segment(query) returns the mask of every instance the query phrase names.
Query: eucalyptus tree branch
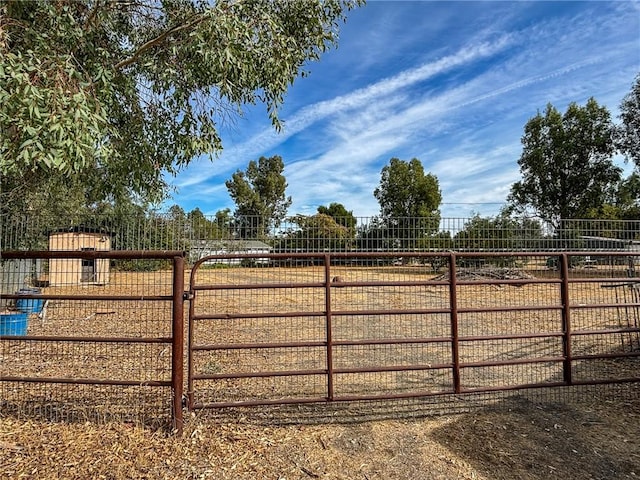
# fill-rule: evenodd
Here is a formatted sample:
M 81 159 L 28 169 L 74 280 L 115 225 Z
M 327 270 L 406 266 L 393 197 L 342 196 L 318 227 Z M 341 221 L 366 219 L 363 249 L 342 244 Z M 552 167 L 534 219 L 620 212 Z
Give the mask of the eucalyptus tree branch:
M 164 32 L 158 36 L 148 41 L 142 45 L 129 57 L 115 64 L 116 69 L 121 69 L 136 62 L 140 56 L 149 50 L 164 43 L 171 36 L 179 32 L 190 29 L 202 22 L 206 15 L 200 14 L 193 20 L 187 23 L 172 28 Z

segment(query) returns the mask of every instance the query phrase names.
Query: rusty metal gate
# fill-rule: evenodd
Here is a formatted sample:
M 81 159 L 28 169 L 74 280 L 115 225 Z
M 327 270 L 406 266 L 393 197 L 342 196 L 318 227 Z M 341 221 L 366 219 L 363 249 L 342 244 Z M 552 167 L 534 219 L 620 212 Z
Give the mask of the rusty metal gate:
M 623 296 L 620 292 L 635 292 L 640 279 L 629 278 L 629 258 L 635 266 L 634 254 L 591 252 L 551 254 L 547 253 L 382 253 L 216 255 L 201 259 L 193 266 L 190 282 L 188 385 L 188 408 L 195 409 L 237 406 L 388 399 L 576 385 L 640 381 L 640 335 L 637 294 Z
M 111 419 L 158 418 L 158 411 L 168 413 L 178 431 L 182 426 L 183 358 L 183 300 L 189 301 L 187 407 L 193 409 L 232 406 L 330 402 L 434 396 L 456 396 L 472 393 L 532 388 L 640 381 L 640 278 L 633 276 L 640 253 L 624 252 L 534 253 L 359 253 L 220 255 L 203 258 L 194 265 L 185 295 L 183 252 L 45 252 L 2 252 L 2 261 L 26 260 L 49 261 L 49 271 L 81 272 L 81 260 L 125 262 L 104 285 L 89 285 L 74 277 L 75 284 L 55 285 L 51 278 L 44 292 L 18 289 L 27 280 L 23 274 L 6 284 L 0 301 L 17 308 L 3 313 L 0 335 L 0 400 L 4 411 L 37 411 L 54 418 L 98 416 Z M 32 281 L 41 281 L 36 267 Z
M 82 250 L 78 251 L 19 251 L 1 252 L 0 261 L 48 262 L 47 277 L 22 271 L 15 282 L 3 282 L 0 334 L 0 403 L 3 413 L 41 415 L 48 419 L 87 420 L 91 419 L 128 421 L 156 425 L 169 419 L 179 433 L 183 428 L 184 338 L 184 251 L 109 251 Z M 102 278 L 104 283 L 88 285 L 84 276 L 85 265 L 97 263 L 123 265 Z M 44 288 L 20 289 L 27 282 Z M 164 268 L 157 268 L 160 261 Z

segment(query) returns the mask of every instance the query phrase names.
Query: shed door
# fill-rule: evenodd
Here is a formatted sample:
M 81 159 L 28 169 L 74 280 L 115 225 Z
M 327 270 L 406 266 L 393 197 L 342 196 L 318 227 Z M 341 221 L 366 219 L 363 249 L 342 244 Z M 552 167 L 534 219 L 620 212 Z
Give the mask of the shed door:
M 96 259 L 82 259 L 81 270 L 80 283 L 86 283 L 95 281 L 96 275 Z M 95 248 L 82 248 L 82 251 L 95 251 Z

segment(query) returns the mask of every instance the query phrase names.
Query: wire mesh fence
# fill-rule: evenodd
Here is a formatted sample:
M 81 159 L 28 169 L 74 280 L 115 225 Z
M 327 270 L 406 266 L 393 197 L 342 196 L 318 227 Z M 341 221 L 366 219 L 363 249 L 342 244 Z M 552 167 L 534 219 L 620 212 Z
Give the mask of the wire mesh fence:
M 162 426 L 173 424 L 180 428 L 181 412 L 175 408 L 181 404 L 182 380 L 182 320 L 183 270 L 181 252 L 75 252 L 6 252 L 2 261 L 41 260 L 50 270 L 35 277 L 29 271 L 17 276 L 22 282 L 5 284 L 3 289 L 14 292 L 2 296 L 0 332 L 0 398 L 3 413 L 42 415 L 51 420 L 116 420 Z M 117 269 L 117 259 L 144 267 L 145 263 L 160 260 L 174 262 L 171 268 L 147 272 L 131 272 Z M 82 276 L 87 266 L 108 270 L 102 276 Z
M 434 395 L 448 398 L 511 389 L 638 381 L 637 361 L 640 349 L 637 230 L 635 222 L 576 220 L 551 228 L 536 220 L 472 219 L 439 219 L 438 225 L 424 221 L 364 219 L 291 218 L 275 227 L 265 219 L 176 218 L 149 214 L 139 217 L 71 219 L 65 222 L 27 217 L 1 219 L 0 309 L 3 313 L 0 394 L 4 412 L 29 412 L 54 418 L 96 418 L 165 423 L 181 415 L 182 355 L 177 358 L 176 319 L 186 284 L 176 276 L 175 255 L 196 266 L 191 286 L 188 386 L 190 407 L 267 403 L 349 401 Z
M 417 218 L 342 217 L 335 218 L 324 215 L 295 215 L 277 223 L 267 218 L 246 216 L 227 217 L 146 212 L 136 215 L 94 215 L 82 217 L 51 218 L 27 215 L 0 216 L 0 250 L 37 250 L 52 249 L 56 234 L 81 233 L 101 234 L 108 242 L 111 250 L 177 250 L 189 252 L 188 260 L 192 262 L 204 256 L 227 253 L 241 253 L 389 251 L 457 251 L 461 252 L 494 251 L 640 250 L 640 221 L 622 220 L 561 220 L 555 227 L 535 218 L 486 217 L 425 219 Z
M 638 322 L 637 279 L 628 275 L 638 256 L 611 252 L 604 256 L 589 251 L 590 262 L 570 260 L 583 254 L 508 253 L 456 254 L 407 254 L 408 262 L 395 262 L 393 252 L 354 256 L 348 254 L 302 255 L 273 254 L 269 264 L 230 267 L 228 255 L 203 260 L 192 270 L 192 287 L 189 380 L 189 407 L 196 409 L 248 405 L 374 400 L 397 398 L 464 395 L 473 393 L 590 384 L 639 381 L 640 329 Z M 433 263 L 448 266 L 444 271 L 434 270 Z

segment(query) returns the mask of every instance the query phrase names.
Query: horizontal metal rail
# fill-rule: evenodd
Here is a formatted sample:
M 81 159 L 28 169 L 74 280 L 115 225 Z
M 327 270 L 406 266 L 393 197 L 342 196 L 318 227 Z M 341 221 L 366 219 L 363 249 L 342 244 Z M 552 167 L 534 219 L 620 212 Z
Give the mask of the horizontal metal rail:
M 115 259 L 141 260 L 158 259 L 170 260 L 176 257 L 184 258 L 186 252 L 182 251 L 166 250 L 111 250 L 107 251 L 101 250 L 45 250 L 35 251 L 12 250 L 0 252 L 0 258 L 5 259 Z
M 2 300 L 15 300 L 17 308 L 20 300 L 31 302 L 42 301 L 44 309 L 51 302 L 68 302 L 69 314 L 73 316 L 74 308 L 93 302 L 140 302 L 142 311 L 145 304 L 162 305 L 165 310 L 165 327 L 159 331 L 157 321 L 154 325 L 141 323 L 136 332 L 129 335 L 116 331 L 109 335 L 108 331 L 97 329 L 96 334 L 86 333 L 75 335 L 50 333 L 37 335 L 0 335 L 0 341 L 7 346 L 6 353 L 10 360 L 13 351 L 18 355 L 46 356 L 48 351 L 56 360 L 56 369 L 61 371 L 63 375 L 21 375 L 3 371 L 0 377 L 0 382 L 48 385 L 52 393 L 54 384 L 135 387 L 155 387 L 170 388 L 172 399 L 171 415 L 174 427 L 178 433 L 183 429 L 182 395 L 183 389 L 183 353 L 184 262 L 185 252 L 173 250 L 154 251 L 148 250 L 122 251 L 78 250 L 72 251 L 0 251 L 0 260 L 51 260 L 58 259 L 81 260 L 165 260 L 171 264 L 171 284 L 162 286 L 143 284 L 141 294 L 133 290 L 127 294 L 111 293 L 108 285 L 95 285 L 85 293 L 65 293 L 57 290 L 52 294 L 30 291 L 2 294 Z M 56 358 L 59 354 L 58 346 L 64 345 L 63 349 L 70 345 L 89 346 L 63 353 L 64 359 L 76 362 L 91 362 L 92 345 L 102 344 L 101 362 L 114 362 L 105 372 L 105 378 L 85 378 L 74 376 L 64 376 L 64 368 Z M 135 370 L 133 376 L 149 369 L 147 358 L 139 358 L 140 354 L 136 347 L 142 345 L 167 345 L 166 350 L 170 350 L 161 373 L 147 371 L 143 376 L 160 377 L 141 380 L 129 380 L 118 362 L 134 358 Z M 77 322 L 83 324 L 83 330 L 91 331 L 92 325 L 103 326 L 106 322 L 84 322 L 78 317 Z M 55 325 L 50 314 L 39 325 L 43 327 L 50 324 L 54 329 Z M 109 358 L 110 348 L 118 348 L 118 357 Z M 56 395 L 50 394 L 52 399 L 66 394 L 58 391 Z M 55 288 L 65 289 L 72 286 L 63 285 Z M 27 311 L 33 317 L 40 312 Z M 165 329 L 170 331 L 169 335 L 164 334 Z M 171 292 L 163 294 L 165 288 Z M 134 354 L 140 359 L 135 361 Z M 37 345 L 46 345 L 46 349 Z
M 48 294 L 17 294 L 3 294 L 1 298 L 10 299 L 31 299 L 54 300 L 85 301 L 133 301 L 154 302 L 158 301 L 165 302 L 169 302 L 173 301 L 173 296 L 169 295 L 152 295 L 148 296 L 144 295 L 98 295 L 94 294 L 80 295 Z
M 194 379 L 199 380 L 211 380 L 228 379 L 253 378 L 287 376 L 287 377 L 298 376 L 327 375 L 327 369 L 310 369 L 308 370 L 280 370 L 248 372 L 240 372 L 233 374 L 198 374 L 194 375 Z
M 297 312 L 270 312 L 262 313 L 258 312 L 252 313 L 232 313 L 210 314 L 201 314 L 192 316 L 192 320 L 227 320 L 236 319 L 259 318 L 284 318 L 307 317 L 324 317 L 327 313 L 323 311 L 311 312 L 313 311 L 301 311 Z
M 574 360 L 595 360 L 606 359 L 627 358 L 640 357 L 640 351 L 636 352 L 628 352 L 608 353 L 604 353 L 595 355 L 573 355 Z
M 604 288 L 637 283 L 626 278 L 609 278 L 595 272 L 595 276 L 580 276 L 578 271 L 569 268 L 569 257 L 574 256 L 598 258 L 637 256 L 627 252 L 370 252 L 247 254 L 216 255 L 202 258 L 192 268 L 190 284 L 190 317 L 188 406 L 194 409 L 234 406 L 265 405 L 423 397 L 424 396 L 505 391 L 589 384 L 586 380 L 573 378 L 571 371 L 576 362 L 600 359 L 638 357 L 640 353 L 618 352 L 589 355 L 572 353 L 573 339 L 590 335 L 616 336 L 640 333 L 640 328 L 629 327 L 593 329 L 572 326 L 571 311 L 640 308 L 640 300 L 624 304 L 609 302 L 572 302 L 570 285 L 599 284 Z M 326 339 L 299 341 L 199 342 L 194 327 L 195 323 L 219 320 L 254 320 L 285 319 L 326 317 Z M 195 400 L 198 389 L 196 382 L 296 377 L 308 375 L 326 376 L 327 391 L 325 396 L 291 396 L 283 393 L 277 398 L 251 398 L 205 402 Z M 255 350 L 264 351 L 265 358 L 272 351 L 287 351 L 302 348 L 326 349 L 326 366 L 314 369 L 294 368 L 236 371 L 231 363 L 229 372 L 198 373 L 191 357 L 196 354 Z M 201 311 L 199 294 L 216 291 L 216 298 L 224 298 L 225 291 L 285 290 L 290 291 L 311 289 L 325 292 L 325 307 L 314 311 L 271 311 L 264 307 L 255 312 L 244 310 L 233 312 Z M 299 265 L 299 261 L 312 268 L 324 268 L 324 279 L 307 282 L 266 281 L 262 283 L 250 280 L 246 282 L 199 283 L 197 273 L 204 262 L 225 260 L 260 259 L 266 263 L 259 268 L 272 268 Z M 450 330 L 443 336 L 385 336 L 381 338 L 345 338 L 342 331 L 340 340 L 333 338 L 332 324 L 339 317 L 372 318 L 403 316 L 423 316 L 426 323 L 433 314 L 449 316 Z M 412 371 L 450 371 L 449 386 L 443 389 L 426 390 L 418 386 L 410 391 L 387 391 L 375 394 L 341 394 L 335 391 L 335 376 L 411 372 Z M 331 296 L 342 289 L 356 291 L 370 287 L 374 296 L 377 288 L 413 289 L 415 295 L 425 286 L 441 289 L 441 299 L 449 304 L 441 307 L 335 309 Z M 427 346 L 431 344 L 451 345 L 450 361 L 429 363 L 382 363 L 378 360 L 370 365 L 340 366 L 335 364 L 338 347 L 378 347 Z M 458 274 L 468 271 L 469 267 L 461 268 L 456 264 L 467 259 L 557 257 L 559 269 L 554 269 L 551 276 L 516 279 L 489 278 L 475 279 L 456 278 Z M 486 306 L 460 305 L 459 292 L 468 287 L 489 286 L 527 286 L 546 285 L 558 289 L 558 302 L 538 305 L 520 303 Z M 381 271 L 411 273 L 406 267 L 379 263 L 374 260 L 392 259 L 400 256 L 407 260 L 425 261 L 435 258 L 445 259 L 453 278 L 398 280 L 376 279 L 366 280 L 334 278 L 332 271 L 355 261 L 358 269 L 369 267 Z M 526 332 L 493 332 L 466 334 L 457 326 L 469 315 L 558 311 L 558 326 L 548 331 L 535 331 L 535 324 Z M 477 386 L 465 385 L 460 373 L 476 369 L 532 365 L 561 364 L 562 380 L 551 378 L 543 382 L 536 382 Z M 461 360 L 460 350 L 483 342 L 508 342 L 518 340 L 555 340 L 556 344 L 547 344 L 551 350 L 530 353 L 520 358 Z M 346 349 L 340 356 L 350 355 Z M 617 265 L 621 270 L 627 265 Z
M 264 259 L 275 260 L 298 259 L 310 259 L 323 260 L 328 254 L 331 263 L 335 260 L 380 259 L 413 258 L 419 259 L 436 258 L 450 258 L 455 255 L 456 259 L 473 258 L 525 258 L 532 257 L 559 258 L 563 256 L 570 257 L 609 257 L 613 258 L 618 257 L 640 257 L 640 252 L 626 251 L 597 251 L 591 250 L 577 251 L 565 250 L 553 252 L 547 251 L 528 251 L 516 252 L 512 250 L 478 252 L 480 251 L 466 252 L 456 252 L 452 251 L 442 252 L 422 252 L 392 251 L 380 251 L 320 252 L 260 253 L 234 253 L 211 255 L 200 258 L 193 266 L 197 271 L 203 263 L 225 259 Z
M 54 342 L 71 342 L 94 343 L 121 343 L 132 344 L 136 343 L 147 344 L 161 344 L 166 343 L 171 344 L 174 338 L 170 337 L 117 337 L 95 336 L 50 336 L 32 335 L 18 336 L 0 335 L 0 339 L 10 341 Z
M 575 330 L 572 332 L 573 336 L 590 335 L 603 335 L 607 334 L 609 335 L 613 334 L 636 333 L 640 333 L 640 328 L 612 328 L 614 329 L 590 330 Z
M 193 344 L 192 351 L 236 350 L 269 349 L 300 347 L 327 347 L 327 341 L 320 341 L 308 342 L 284 342 L 248 343 L 202 344 Z M 454 337 L 444 336 L 442 337 L 415 337 L 351 340 L 332 340 L 332 346 L 361 346 L 384 345 L 426 344 L 437 343 L 450 343 Z M 458 342 L 468 342 L 502 340 L 547 338 L 562 337 L 564 332 L 537 332 L 531 333 L 500 335 L 486 335 L 458 336 Z M 613 329 L 606 331 L 595 331 L 595 333 L 618 333 L 639 332 L 640 329 Z M 594 332 L 580 332 L 575 335 L 585 334 L 583 335 L 594 334 Z
M 51 384 L 55 383 L 64 384 L 101 385 L 128 386 L 142 386 L 163 387 L 167 387 L 171 386 L 171 381 L 151 380 L 140 381 L 126 380 L 101 379 L 83 378 L 47 377 L 12 376 L 6 376 L 2 375 L 2 381 L 12 382 L 41 383 Z

